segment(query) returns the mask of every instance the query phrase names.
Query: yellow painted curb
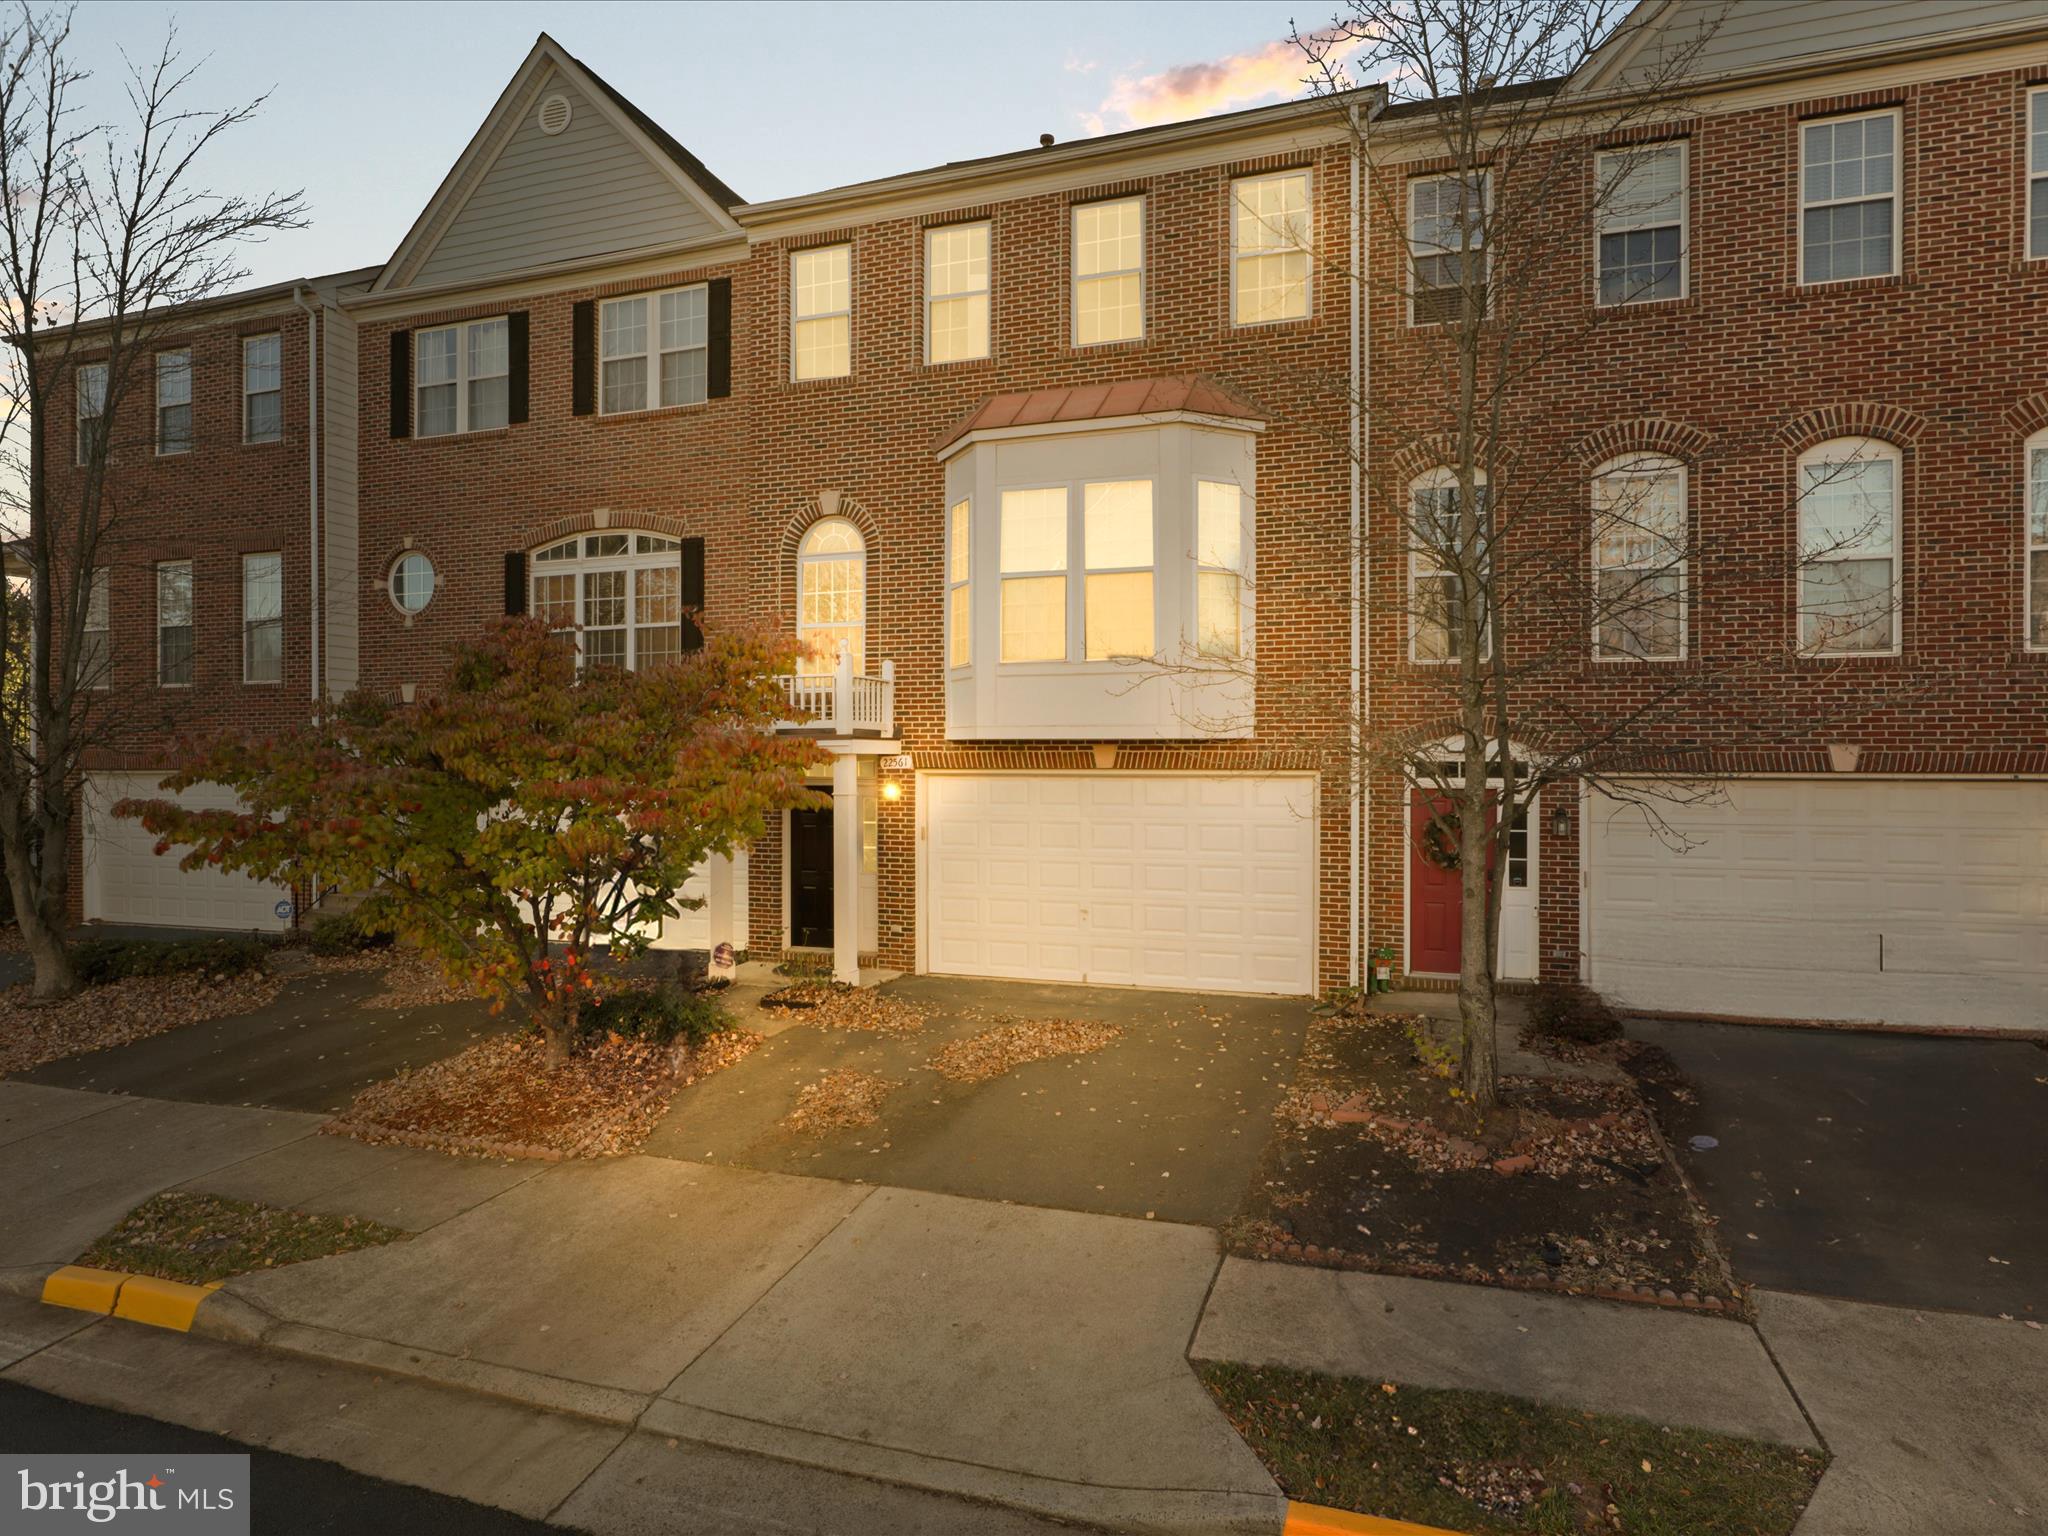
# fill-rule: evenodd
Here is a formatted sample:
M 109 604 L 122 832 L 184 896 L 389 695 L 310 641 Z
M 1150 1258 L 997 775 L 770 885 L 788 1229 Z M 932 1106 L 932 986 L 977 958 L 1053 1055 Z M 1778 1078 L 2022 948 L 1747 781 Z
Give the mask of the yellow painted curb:
M 43 1303 L 103 1314 L 112 1313 L 123 1284 L 131 1278 L 128 1274 L 78 1265 L 68 1265 L 56 1270 L 46 1278 L 41 1295 Z
M 1445 1529 L 1289 1501 L 1283 1536 L 1460 1536 Z
M 147 1276 L 128 1276 L 120 1289 L 113 1316 L 179 1331 L 189 1331 L 198 1307 L 222 1282 L 195 1285 Z

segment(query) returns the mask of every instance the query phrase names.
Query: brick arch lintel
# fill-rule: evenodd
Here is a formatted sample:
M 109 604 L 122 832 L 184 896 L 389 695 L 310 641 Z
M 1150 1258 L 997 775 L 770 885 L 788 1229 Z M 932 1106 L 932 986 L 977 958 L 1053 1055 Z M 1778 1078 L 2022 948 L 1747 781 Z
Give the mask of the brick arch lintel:
M 2048 427 L 2048 390 L 2028 396 L 2017 402 L 2003 413 L 2003 418 L 2014 431 L 2023 437 L 2028 437 Z
M 1404 491 L 1414 479 L 1430 470 L 1451 465 L 1456 459 L 1455 441 L 1449 433 L 1419 436 L 1390 452 L 1383 461 L 1387 483 Z M 1518 457 L 1513 446 L 1497 442 L 1493 458 L 1504 479 L 1511 476 Z
M 609 510 L 601 526 L 596 512 L 567 515 L 531 532 L 526 538 L 525 549 L 534 550 L 572 534 L 595 531 L 645 532 L 679 539 L 690 532 L 683 522 L 673 517 L 629 511 Z
M 1691 465 L 1703 457 L 1714 436 L 1705 429 L 1661 417 L 1643 417 L 1612 423 L 1589 434 L 1572 444 L 1572 454 L 1589 469 L 1630 454 L 1660 454 Z
M 1778 430 L 1777 437 L 1784 447 L 1795 454 L 1836 438 L 1867 437 L 1899 445 L 1912 444 L 1928 426 L 1925 416 L 1903 407 L 1872 402 L 1845 402 L 1814 409 L 1789 418 Z
M 856 525 L 872 557 L 879 539 L 879 528 L 874 518 L 860 502 L 837 489 L 823 489 L 807 500 L 786 520 L 781 537 L 781 560 L 786 566 L 794 559 L 804 534 L 816 523 L 832 517 L 843 517 Z

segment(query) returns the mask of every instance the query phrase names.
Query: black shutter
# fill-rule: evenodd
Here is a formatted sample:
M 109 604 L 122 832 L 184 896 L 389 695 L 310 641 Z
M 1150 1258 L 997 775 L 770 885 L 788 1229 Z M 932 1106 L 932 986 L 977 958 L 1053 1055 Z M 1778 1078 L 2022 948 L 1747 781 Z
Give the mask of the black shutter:
M 524 615 L 527 611 L 526 555 L 520 551 L 506 552 L 504 565 L 505 577 L 504 594 L 506 615 L 511 616 Z
M 702 537 L 681 539 L 680 572 L 680 589 L 681 605 L 685 611 L 682 623 L 682 648 L 687 651 L 699 650 L 703 644 L 703 634 L 695 618 L 702 613 L 705 597 L 705 546 Z
M 572 411 L 575 416 L 593 415 L 596 408 L 596 306 L 594 301 L 578 301 L 572 308 Z
M 518 311 L 508 313 L 508 422 L 514 424 L 526 423 L 529 419 L 529 312 Z
M 412 361 L 411 331 L 398 329 L 391 334 L 390 382 L 391 386 L 391 437 L 396 439 L 409 438 L 411 425 Z
M 731 281 L 728 277 L 709 281 L 707 312 L 707 397 L 727 398 L 731 391 L 731 344 L 732 340 Z

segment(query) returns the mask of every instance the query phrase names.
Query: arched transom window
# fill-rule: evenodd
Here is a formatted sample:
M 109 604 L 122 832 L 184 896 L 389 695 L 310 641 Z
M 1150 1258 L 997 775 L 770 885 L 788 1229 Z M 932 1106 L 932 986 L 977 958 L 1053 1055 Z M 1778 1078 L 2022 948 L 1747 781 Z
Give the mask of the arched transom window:
M 681 653 L 681 591 L 680 542 L 677 538 L 641 532 L 602 531 L 578 535 L 538 548 L 531 557 L 531 611 L 557 629 L 576 631 L 583 663 L 639 669 L 678 659 Z
M 806 673 L 820 674 L 833 671 L 842 652 L 851 656 L 856 674 L 865 666 L 866 550 L 860 530 L 846 517 L 827 517 L 810 526 L 800 542 L 797 565 L 797 634 L 804 653 L 800 665 Z

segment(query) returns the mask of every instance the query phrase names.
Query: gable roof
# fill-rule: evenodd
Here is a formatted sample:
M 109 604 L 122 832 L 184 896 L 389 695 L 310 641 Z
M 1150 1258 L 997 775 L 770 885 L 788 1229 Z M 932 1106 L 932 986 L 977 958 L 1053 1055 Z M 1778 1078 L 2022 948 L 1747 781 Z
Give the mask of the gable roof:
M 387 264 L 371 291 L 378 293 L 482 280 L 567 262 L 740 238 L 731 210 L 741 199 L 691 152 L 543 32 Z M 544 95 L 560 94 L 572 104 L 565 130 L 541 129 L 532 111 Z

